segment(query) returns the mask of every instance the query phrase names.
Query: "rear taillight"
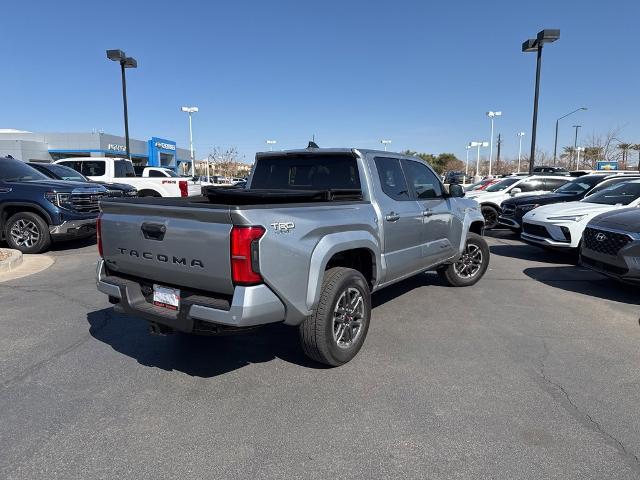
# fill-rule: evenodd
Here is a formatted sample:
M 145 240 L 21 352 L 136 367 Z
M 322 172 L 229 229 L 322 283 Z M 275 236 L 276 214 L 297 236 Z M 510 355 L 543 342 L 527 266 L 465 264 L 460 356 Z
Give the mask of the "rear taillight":
M 96 222 L 96 232 L 97 240 L 98 252 L 101 258 L 102 256 L 103 258 L 103 247 L 102 243 L 101 226 L 101 215 L 99 215 Z
M 188 195 L 188 182 L 186 181 L 180 181 L 178 182 L 180 191 L 181 197 L 187 197 Z
M 259 239 L 265 234 L 265 229 L 259 226 L 243 227 L 233 226 L 231 233 L 231 263 L 233 283 L 237 285 L 255 285 L 263 282 L 259 270 L 258 245 Z

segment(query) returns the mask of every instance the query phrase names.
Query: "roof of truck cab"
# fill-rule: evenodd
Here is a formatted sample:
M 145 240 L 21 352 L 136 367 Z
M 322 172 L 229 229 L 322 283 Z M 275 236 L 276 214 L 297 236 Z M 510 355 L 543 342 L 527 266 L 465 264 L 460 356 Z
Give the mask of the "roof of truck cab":
M 420 157 L 394 152 L 381 150 L 354 148 L 310 148 L 286 150 L 257 152 L 255 157 L 261 157 L 291 155 L 318 154 L 352 154 L 358 152 L 364 155 L 371 154 L 406 158 L 422 160 Z

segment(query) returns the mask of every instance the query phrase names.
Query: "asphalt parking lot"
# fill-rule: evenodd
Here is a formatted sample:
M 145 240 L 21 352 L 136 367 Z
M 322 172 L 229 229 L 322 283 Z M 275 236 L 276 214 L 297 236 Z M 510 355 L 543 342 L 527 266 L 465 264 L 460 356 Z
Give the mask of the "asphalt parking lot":
M 150 337 L 143 321 L 113 313 L 94 285 L 96 247 L 88 243 L 63 247 L 51 253 L 57 262 L 45 272 L 0 285 L 0 479 L 179 478 L 320 478 L 520 478 L 633 479 L 640 477 L 640 417 L 636 414 L 640 395 L 640 297 L 636 290 L 564 262 L 562 257 L 523 244 L 503 231 L 489 239 L 493 256 L 490 271 L 478 285 L 465 289 L 446 288 L 434 274 L 425 274 L 375 294 L 372 324 L 366 344 L 354 361 L 338 369 L 321 368 L 307 360 L 298 346 L 296 331 L 278 324 L 247 335 L 216 338 Z

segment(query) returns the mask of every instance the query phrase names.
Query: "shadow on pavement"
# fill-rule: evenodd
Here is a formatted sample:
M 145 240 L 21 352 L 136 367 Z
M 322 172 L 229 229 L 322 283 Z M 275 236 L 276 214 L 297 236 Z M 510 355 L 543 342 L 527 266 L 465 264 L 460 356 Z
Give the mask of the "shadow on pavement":
M 637 287 L 620 283 L 585 268 L 570 266 L 556 266 L 554 267 L 533 267 L 524 269 L 524 274 L 535 280 L 555 288 L 613 301 L 635 305 L 640 305 L 640 297 L 637 292 Z
M 523 260 L 565 265 L 570 264 L 575 264 L 577 261 L 577 255 L 567 252 L 557 252 L 540 248 L 525 244 L 515 244 L 513 245 L 490 245 L 490 251 L 492 255 L 495 255 Z
M 269 325 L 247 333 L 223 336 L 193 336 L 185 334 L 175 334 L 164 336 L 156 336 L 149 333 L 148 324 L 142 320 L 113 312 L 111 308 L 88 313 L 87 318 L 90 325 L 90 334 L 96 339 L 109 345 L 115 350 L 134 359 L 143 365 L 169 371 L 175 370 L 197 377 L 209 378 L 224 374 L 254 363 L 267 362 L 277 358 L 308 368 L 323 369 L 323 365 L 314 362 L 306 357 L 299 345 L 297 329 L 280 324 Z
M 50 250 L 55 252 L 60 251 L 72 250 L 89 246 L 94 245 L 97 243 L 95 235 L 83 238 L 64 241 L 53 242 L 51 246 Z
M 240 334 L 220 336 L 198 336 L 179 333 L 165 336 L 150 335 L 147 321 L 114 312 L 112 308 L 107 308 L 87 313 L 87 320 L 90 325 L 90 334 L 96 339 L 111 346 L 115 350 L 134 359 L 143 365 L 169 371 L 177 370 L 192 376 L 208 378 L 224 374 L 250 364 L 266 362 L 279 358 L 290 363 L 313 369 L 321 369 L 328 368 L 307 358 L 300 347 L 297 328 L 279 324 L 273 324 Z M 429 285 L 440 285 L 444 284 L 435 273 L 425 273 L 405 280 L 373 294 L 372 299 L 373 308 L 380 306 L 414 289 Z

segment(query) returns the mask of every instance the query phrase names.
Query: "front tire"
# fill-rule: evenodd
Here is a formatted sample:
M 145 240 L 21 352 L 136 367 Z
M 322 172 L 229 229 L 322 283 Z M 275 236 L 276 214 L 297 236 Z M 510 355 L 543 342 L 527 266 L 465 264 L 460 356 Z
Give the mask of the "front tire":
M 42 217 L 35 213 L 29 212 L 21 212 L 15 214 L 8 219 L 5 228 L 5 239 L 10 248 L 18 250 L 25 254 L 33 254 L 40 253 L 48 249 L 51 244 L 51 238 L 48 224 Z
M 481 208 L 481 212 L 484 218 L 485 222 L 485 230 L 496 228 L 498 225 L 498 218 L 499 214 L 498 210 L 494 207 L 490 205 L 482 205 Z
M 483 237 L 474 233 L 468 232 L 467 241 L 461 258 L 456 262 L 438 270 L 439 276 L 451 286 L 459 287 L 475 285 L 485 273 L 489 265 L 490 253 L 489 248 Z
M 368 331 L 371 314 L 371 303 L 369 286 L 361 273 L 353 269 L 342 267 L 335 267 L 325 271 L 319 303 L 312 314 L 306 318 L 299 328 L 299 335 L 302 347 L 306 355 L 316 361 L 331 366 L 337 366 L 347 363 L 358 353 L 364 342 Z

